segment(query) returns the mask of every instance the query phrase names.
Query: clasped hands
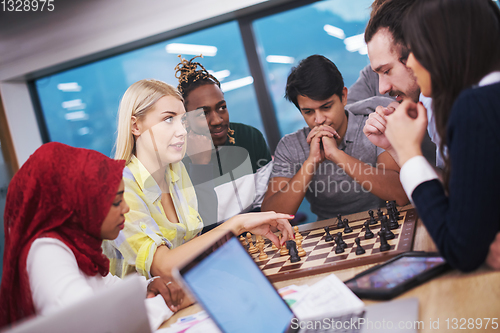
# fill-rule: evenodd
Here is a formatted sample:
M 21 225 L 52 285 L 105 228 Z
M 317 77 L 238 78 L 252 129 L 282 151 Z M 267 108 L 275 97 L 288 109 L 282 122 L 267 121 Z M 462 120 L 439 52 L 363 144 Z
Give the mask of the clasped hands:
M 335 154 L 338 150 L 338 145 L 336 140 L 341 138 L 335 129 L 329 126 L 325 125 L 318 125 L 311 130 L 307 137 L 307 143 L 309 144 L 310 148 L 309 158 L 315 165 L 319 165 L 327 159 L 332 160 Z
M 405 101 L 400 104 L 394 102 L 385 107 L 380 106 L 376 108 L 375 112 L 371 113 L 365 124 L 363 131 L 370 141 L 377 146 L 384 149 L 390 153 L 401 167 L 411 158 L 415 156 L 422 155 L 421 144 L 424 137 L 427 126 L 427 112 L 422 103 L 416 103 L 409 101 Z

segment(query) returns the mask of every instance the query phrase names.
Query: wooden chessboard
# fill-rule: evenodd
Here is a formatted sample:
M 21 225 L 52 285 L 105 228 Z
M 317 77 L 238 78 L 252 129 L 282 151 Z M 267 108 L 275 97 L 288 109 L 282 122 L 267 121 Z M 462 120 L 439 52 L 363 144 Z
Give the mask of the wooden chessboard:
M 353 230 L 353 233 L 343 234 L 343 238 L 347 245 L 344 253 L 335 254 L 335 242 L 325 242 L 325 235 L 324 226 L 330 226 L 330 234 L 335 237 L 338 232 L 344 230 L 336 226 L 336 219 L 333 219 L 311 223 L 310 229 L 307 224 L 300 227 L 300 232 L 303 237 L 302 246 L 307 253 L 298 263 L 290 263 L 289 255 L 281 256 L 278 250 L 272 250 L 270 241 L 266 239 L 265 243 L 264 252 L 268 255 L 268 259 L 259 260 L 259 252 L 251 255 L 266 276 L 273 282 L 281 281 L 311 275 L 368 264 L 383 262 L 401 253 L 412 250 L 413 240 L 418 217 L 415 209 L 411 208 L 400 211 L 399 221 L 400 227 L 391 231 L 396 235 L 394 239 L 388 241 L 391 249 L 382 253 L 379 249 L 381 243 L 377 234 L 381 226 L 379 221 L 374 225 L 370 225 L 370 229 L 376 236 L 371 239 L 364 239 L 364 222 L 370 218 L 367 212 L 366 217 L 355 220 L 350 220 L 349 224 Z M 358 236 L 361 240 L 361 245 L 367 253 L 360 255 L 355 255 L 356 245 L 354 241 Z

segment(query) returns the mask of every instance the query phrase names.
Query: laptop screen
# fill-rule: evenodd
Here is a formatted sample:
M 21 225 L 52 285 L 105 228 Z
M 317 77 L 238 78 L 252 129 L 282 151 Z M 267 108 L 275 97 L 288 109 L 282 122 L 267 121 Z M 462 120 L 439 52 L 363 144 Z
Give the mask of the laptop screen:
M 181 272 L 182 276 L 197 298 L 218 325 L 226 332 L 247 332 L 251 333 L 260 332 L 282 332 L 287 330 L 294 316 L 291 310 L 258 267 L 253 260 L 235 237 L 231 237 L 230 239 L 207 256 L 200 262 Z

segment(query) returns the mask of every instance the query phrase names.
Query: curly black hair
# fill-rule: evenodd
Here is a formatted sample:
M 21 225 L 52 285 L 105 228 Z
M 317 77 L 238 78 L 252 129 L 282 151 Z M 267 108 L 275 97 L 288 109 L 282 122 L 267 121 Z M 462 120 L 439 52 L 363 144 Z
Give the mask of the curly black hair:
M 178 89 L 182 95 L 185 100 L 190 92 L 196 88 L 203 85 L 208 84 L 216 84 L 220 89 L 220 82 L 211 74 L 205 69 L 205 67 L 198 62 L 194 62 L 194 59 L 203 57 L 202 55 L 196 56 L 189 60 L 184 59 L 179 54 L 180 62 L 175 68 L 175 77 L 179 80 Z

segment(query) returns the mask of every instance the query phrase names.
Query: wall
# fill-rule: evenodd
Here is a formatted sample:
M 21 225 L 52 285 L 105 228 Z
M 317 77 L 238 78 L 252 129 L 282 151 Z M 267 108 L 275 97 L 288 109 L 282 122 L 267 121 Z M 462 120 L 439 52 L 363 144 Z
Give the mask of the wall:
M 264 7 L 271 3 L 287 2 L 287 0 L 268 1 L 262 0 L 140 0 L 87 0 L 83 1 L 67 0 L 54 0 L 55 11 L 35 12 L 26 13 L 0 12 L 0 92 L 19 165 L 22 165 L 29 155 L 41 145 L 42 141 L 26 80 L 41 75 L 105 57 L 118 52 L 174 35 L 178 35 L 223 19 L 229 19 L 246 11 Z

